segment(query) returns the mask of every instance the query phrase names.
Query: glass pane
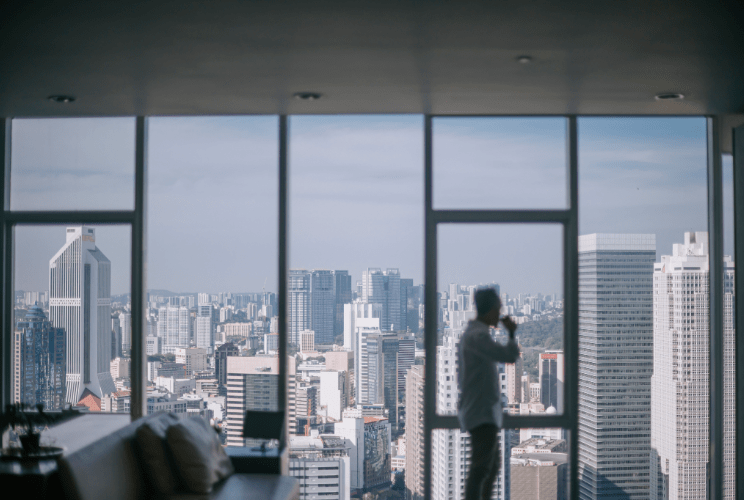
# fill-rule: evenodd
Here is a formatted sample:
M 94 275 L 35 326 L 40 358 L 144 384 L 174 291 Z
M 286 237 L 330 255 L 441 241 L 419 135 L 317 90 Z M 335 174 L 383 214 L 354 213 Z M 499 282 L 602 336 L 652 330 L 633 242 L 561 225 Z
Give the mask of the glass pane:
M 482 456 L 488 461 L 498 445 L 499 469 L 494 481 L 491 498 L 501 500 L 531 498 L 568 499 L 569 473 L 568 432 L 562 429 L 505 429 L 500 431 L 497 438 L 491 438 L 487 432 L 479 430 L 475 450 L 470 434 L 456 429 L 437 429 L 432 431 L 432 499 L 450 499 L 465 498 L 469 474 L 473 460 L 480 462 Z M 406 469 L 406 489 L 415 494 L 423 483 L 423 470 Z M 412 494 L 411 498 L 423 498 Z
M 297 420 L 290 442 L 290 471 L 300 478 L 303 494 L 339 491 L 333 472 L 316 484 L 309 470 L 318 465 L 346 470 L 350 480 L 344 483 L 341 498 L 360 492 L 377 492 L 394 488 L 390 476 L 393 460 L 398 465 L 398 438 L 404 436 L 406 373 L 415 362 L 416 346 L 422 347 L 421 315 L 423 266 L 423 140 L 421 116 L 307 116 L 290 118 L 290 239 L 289 314 L 290 348 L 297 358 L 296 394 Z M 343 449 L 334 455 L 319 451 L 322 442 Z
M 503 345 L 509 340 L 508 332 L 501 322 L 498 328 L 490 328 L 482 322 L 469 322 L 477 316 L 474 294 L 478 288 L 487 286 L 495 289 L 501 300 L 501 314 L 510 316 L 517 325 L 515 336 L 522 354 L 514 363 L 496 363 L 498 378 L 493 384 L 479 383 L 476 392 L 500 393 L 504 411 L 516 414 L 562 414 L 564 370 L 563 340 L 564 322 L 562 293 L 563 289 L 563 242 L 562 227 L 557 225 L 445 224 L 438 227 L 438 261 L 439 317 L 437 357 L 437 411 L 441 414 L 456 415 L 461 393 L 458 380 L 471 375 L 460 373 L 462 361 L 472 363 L 474 380 L 481 380 L 481 357 L 463 354 L 466 358 L 460 359 L 459 350 L 465 334 L 470 338 L 470 353 L 489 349 L 489 342 L 474 340 L 475 331 L 489 332 L 494 341 Z M 494 357 L 504 357 L 504 350 L 493 351 Z
M 78 118 L 16 119 L 12 120 L 11 187 L 11 210 L 75 210 L 134 209 L 135 118 L 123 118 Z
M 278 118 L 274 117 L 219 117 L 151 118 L 149 126 L 148 288 L 149 294 L 147 345 L 148 361 L 148 411 L 165 410 L 206 416 L 223 429 L 222 437 L 228 446 L 254 445 L 258 441 L 243 438 L 243 419 L 246 410 L 276 410 L 278 381 L 278 327 L 276 298 L 278 267 Z
M 736 478 L 735 458 L 736 418 L 736 354 L 735 350 L 736 328 L 735 322 L 736 314 L 734 281 L 735 273 L 734 252 L 735 248 L 734 211 L 733 160 L 732 155 L 724 155 L 722 164 L 723 176 L 724 282 L 724 378 L 724 472 L 725 476 L 724 489 L 724 495 L 728 498 L 735 498 Z
M 500 209 L 513 208 L 528 209 L 565 208 L 567 203 L 566 122 L 564 118 L 437 118 L 433 120 L 433 208 L 444 209 Z
M 130 373 L 131 323 L 130 309 L 131 228 L 127 226 L 16 226 L 15 231 L 15 296 L 13 347 L 13 397 L 15 402 L 44 406 L 45 410 L 60 410 L 71 405 L 84 412 L 130 413 Z
M 669 488 L 668 497 L 705 498 L 709 399 L 708 373 L 707 250 L 706 124 L 703 118 L 583 118 L 579 120 L 580 169 L 579 318 L 580 377 L 579 382 L 579 454 L 581 490 L 640 499 Z

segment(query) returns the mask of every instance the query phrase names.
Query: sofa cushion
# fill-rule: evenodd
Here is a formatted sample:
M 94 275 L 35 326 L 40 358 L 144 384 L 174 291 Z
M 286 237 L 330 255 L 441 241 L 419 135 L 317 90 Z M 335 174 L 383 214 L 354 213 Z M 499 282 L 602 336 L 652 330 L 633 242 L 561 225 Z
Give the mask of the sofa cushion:
M 226 480 L 216 485 L 211 493 L 207 494 L 185 493 L 177 493 L 168 497 L 168 500 L 224 500 L 240 498 L 246 500 L 299 500 L 299 483 L 297 479 L 286 476 L 263 474 L 233 474 Z
M 174 493 L 178 487 L 178 477 L 175 472 L 166 438 L 167 428 L 179 422 L 179 418 L 174 414 L 168 413 L 162 413 L 151 418 L 137 428 L 136 439 L 140 456 L 148 483 L 158 494 L 165 495 Z
M 231 475 L 234 471 L 231 461 L 224 450 L 214 429 L 201 417 L 184 418 L 167 429 L 167 441 L 176 470 L 182 482 L 190 492 L 199 493 L 210 493 L 215 484 Z
M 60 458 L 58 462 L 60 479 L 66 498 L 70 500 L 138 500 L 146 496 L 146 487 L 141 467 L 139 454 L 135 448 L 135 433 L 141 422 L 135 422 L 83 448 Z M 96 418 L 106 419 L 108 415 L 101 415 Z

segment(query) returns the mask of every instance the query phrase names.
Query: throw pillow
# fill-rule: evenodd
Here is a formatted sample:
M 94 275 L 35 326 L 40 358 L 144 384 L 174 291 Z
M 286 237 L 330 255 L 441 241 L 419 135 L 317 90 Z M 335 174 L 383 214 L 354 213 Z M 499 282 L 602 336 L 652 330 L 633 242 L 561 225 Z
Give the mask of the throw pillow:
M 234 471 L 231 461 L 221 444 L 216 433 L 206 420 L 200 417 L 190 417 L 181 420 L 176 424 L 170 426 L 167 431 L 167 441 L 177 472 L 187 489 L 196 493 L 210 493 L 215 484 L 231 475 Z
M 137 428 L 136 435 L 136 440 L 143 463 L 146 476 L 153 488 L 159 493 L 163 495 L 173 494 L 176 490 L 178 485 L 178 478 L 175 473 L 166 440 L 167 428 L 179 422 L 179 418 L 173 413 L 162 413 L 149 419 Z

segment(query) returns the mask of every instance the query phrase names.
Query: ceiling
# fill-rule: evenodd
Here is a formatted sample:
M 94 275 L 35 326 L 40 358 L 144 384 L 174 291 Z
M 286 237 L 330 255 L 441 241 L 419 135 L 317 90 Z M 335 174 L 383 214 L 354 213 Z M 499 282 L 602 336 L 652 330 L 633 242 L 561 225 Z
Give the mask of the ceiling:
M 204 0 L 103 2 L 86 0 L 46 2 L 5 0 L 0 19 L 0 113 L 4 116 L 59 116 L 293 113 L 580 114 L 735 114 L 744 112 L 744 15 L 739 2 L 698 0 L 554 1 L 439 1 L 435 0 L 363 1 L 263 1 Z M 683 92 L 682 102 L 656 102 L 654 95 L 661 92 Z M 322 92 L 322 100 L 307 102 L 292 98 L 299 91 Z M 46 100 L 52 94 L 75 95 L 76 102 L 62 105 Z M 522 65 L 515 58 L 528 54 L 533 62 Z

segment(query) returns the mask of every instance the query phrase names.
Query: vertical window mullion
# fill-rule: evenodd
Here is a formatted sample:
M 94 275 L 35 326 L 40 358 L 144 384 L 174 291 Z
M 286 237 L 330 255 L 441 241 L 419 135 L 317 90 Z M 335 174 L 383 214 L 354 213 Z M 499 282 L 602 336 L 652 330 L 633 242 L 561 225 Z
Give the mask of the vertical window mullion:
M 578 142 L 577 116 L 567 116 L 567 146 L 568 190 L 570 218 L 568 223 L 564 225 L 564 349 L 565 356 L 564 371 L 565 382 L 564 407 L 570 424 L 569 447 L 570 475 L 569 486 L 571 499 L 578 500 L 579 496 L 578 486 L 579 482 L 578 467 L 578 411 L 579 407 L 578 394 L 579 365 L 578 320 L 579 307 L 578 302 L 579 293 L 578 288 Z
M 717 117 L 707 117 L 708 223 L 709 251 L 709 299 L 710 315 L 709 320 L 710 354 L 710 379 L 709 456 L 708 499 L 713 500 L 723 500 L 723 483 L 724 477 L 723 464 L 724 420 L 724 376 L 723 299 L 723 204 L 722 169 L 720 149 L 719 122 Z
M 147 298 L 146 285 L 146 228 L 147 216 L 146 212 L 147 194 L 147 118 L 139 115 L 136 120 L 135 151 L 135 202 L 133 222 L 131 226 L 131 331 L 131 403 L 130 408 L 132 421 L 147 415 L 146 372 L 146 340 L 144 334 L 146 330 L 146 302 Z
M 2 325 L 0 325 L 0 366 L 3 370 L 0 374 L 1 383 L 0 392 L 0 399 L 1 409 L 12 402 L 12 370 L 13 356 L 12 347 L 14 294 L 13 287 L 13 228 L 6 216 L 10 206 L 10 179 L 11 135 L 12 119 L 5 118 L 2 125 L 0 141 L 2 168 L 2 175 L 0 179 L 3 202 L 0 229 L 2 260 L 2 267 L 0 274 L 2 281 L 1 303 L 2 313 Z
M 284 411 L 284 429 L 280 443 L 280 448 L 287 446 L 288 422 L 289 417 L 288 412 L 288 344 L 287 287 L 288 271 L 287 267 L 288 241 L 288 117 L 282 114 L 279 118 L 279 162 L 278 169 L 279 181 L 278 254 L 278 295 L 277 299 L 278 305 L 279 336 L 278 363 L 279 370 L 278 399 L 278 411 Z M 287 470 L 283 470 L 283 474 L 289 473 Z
M 432 119 L 431 115 L 425 115 L 424 129 L 425 211 L 425 303 L 424 337 L 425 355 L 424 398 L 424 496 L 425 500 L 431 499 L 432 479 L 432 426 L 436 411 L 436 349 L 437 341 L 438 309 L 436 283 L 437 265 L 437 248 L 436 223 L 433 213 L 433 168 Z

